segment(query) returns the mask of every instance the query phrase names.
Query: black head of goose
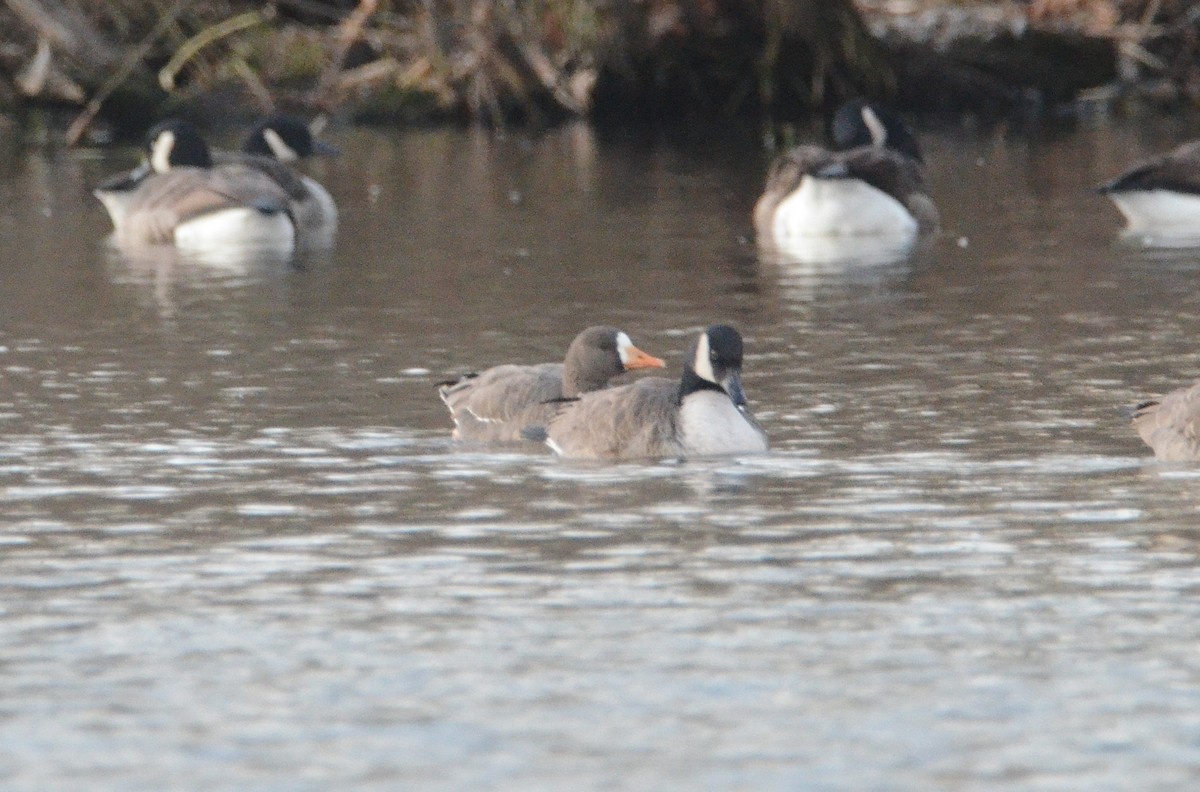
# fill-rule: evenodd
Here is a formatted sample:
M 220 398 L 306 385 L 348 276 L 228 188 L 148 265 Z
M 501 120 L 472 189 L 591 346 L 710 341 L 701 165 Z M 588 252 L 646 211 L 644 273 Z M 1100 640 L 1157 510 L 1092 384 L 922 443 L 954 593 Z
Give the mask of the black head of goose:
M 215 165 L 210 149 L 192 124 L 178 118 L 156 124 L 146 135 L 143 164 L 132 171 L 118 175 L 100 184 L 94 192 L 112 218 L 115 242 L 125 246 L 171 244 L 193 250 L 217 249 L 227 247 L 262 247 L 290 252 L 295 240 L 295 228 L 286 192 L 262 171 L 234 164 Z
M 275 115 L 258 123 L 247 136 L 242 147 L 243 152 L 250 155 L 270 157 L 286 164 L 292 164 L 298 160 L 316 156 L 336 156 L 340 153 L 337 148 L 316 138 L 307 123 L 295 117 L 286 115 Z
M 586 394 L 564 405 L 548 425 L 527 427 L 526 437 L 543 440 L 554 452 L 567 457 L 602 459 L 629 459 L 679 456 L 688 457 L 756 453 L 768 450 L 767 436 L 749 414 L 741 381 L 744 342 L 736 329 L 727 325 L 713 325 L 700 334 L 692 345 L 680 379 L 645 378 L 631 384 Z
M 139 187 L 147 178 L 156 173 L 164 174 L 174 169 L 187 167 L 206 169 L 212 167 L 213 161 L 211 150 L 194 125 L 183 119 L 174 118 L 165 120 L 154 125 L 145 134 L 142 146 L 142 159 L 138 166 L 127 172 L 118 173 L 102 182 L 93 191 L 104 201 L 102 195 L 127 196 Z
M 1130 410 L 1134 429 L 1159 460 L 1171 462 L 1200 462 L 1200 382 L 1188 387 L 1173 391 L 1160 398 L 1144 401 Z
M 839 106 L 830 123 L 830 136 L 835 150 L 846 151 L 864 146 L 891 150 L 908 157 L 917 162 L 923 162 L 923 157 L 915 135 L 901 117 L 889 108 L 863 99 L 852 99 Z
M 754 222 L 760 245 L 786 253 L 794 249 L 803 253 L 809 241 L 883 239 L 904 247 L 938 228 L 939 215 L 926 187 L 920 149 L 912 132 L 896 114 L 876 104 L 857 99 L 840 106 L 831 123 L 832 149 L 806 143 L 777 156 L 770 167 L 765 188 L 754 208 Z
M 1184 144 L 1166 154 L 1143 162 L 1097 189 L 1113 201 L 1127 221 L 1126 235 L 1141 235 L 1147 242 L 1168 245 L 1190 245 L 1200 242 L 1200 140 Z
M 557 401 L 605 388 L 611 379 L 625 371 L 663 367 L 666 363 L 636 347 L 625 332 L 610 326 L 592 326 L 579 333 L 570 344 L 563 362 L 532 365 L 505 364 L 439 384 L 439 395 L 448 408 L 455 423 L 453 438 L 479 442 L 509 442 L 522 440 L 522 427 L 547 422 L 557 408 Z

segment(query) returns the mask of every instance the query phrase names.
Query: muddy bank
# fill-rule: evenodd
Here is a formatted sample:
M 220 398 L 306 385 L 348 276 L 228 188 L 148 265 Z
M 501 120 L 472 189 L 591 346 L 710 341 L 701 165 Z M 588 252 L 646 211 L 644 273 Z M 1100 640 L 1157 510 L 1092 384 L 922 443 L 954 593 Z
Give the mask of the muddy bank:
M 0 10 L 0 110 L 54 109 L 69 142 L 143 130 L 152 120 L 171 113 L 234 119 L 280 110 L 380 123 L 461 121 L 538 124 L 581 115 L 603 123 L 691 121 L 737 116 L 790 121 L 851 95 L 870 95 L 915 110 L 1000 114 L 1087 101 L 1109 104 L 1133 100 L 1168 106 L 1195 102 L 1200 95 L 1200 12 L 1181 0 L 1044 0 L 976 3 L 946 0 L 666 0 L 615 4 L 601 0 L 441 0 L 437 2 L 382 2 L 378 0 L 280 0 L 271 4 L 224 0 L 196 3 L 179 0 L 126 0 L 104 4 L 73 0 L 1 0 Z

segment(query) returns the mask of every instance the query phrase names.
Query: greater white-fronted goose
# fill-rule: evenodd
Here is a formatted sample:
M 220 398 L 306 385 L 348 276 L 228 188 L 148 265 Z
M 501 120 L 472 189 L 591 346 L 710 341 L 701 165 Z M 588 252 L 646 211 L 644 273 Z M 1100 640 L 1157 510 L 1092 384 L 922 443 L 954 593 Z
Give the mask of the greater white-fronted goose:
M 1142 236 L 1146 242 L 1167 244 L 1200 244 L 1200 140 L 1182 145 L 1169 153 L 1138 165 L 1098 189 L 1111 199 L 1127 220 L 1126 234 Z
M 525 436 L 542 440 L 558 454 L 566 457 L 600 459 L 629 459 L 671 457 L 692 457 L 756 453 L 768 450 L 768 438 L 748 412 L 740 378 L 743 358 L 743 341 L 738 331 L 727 325 L 713 325 L 700 334 L 693 344 L 679 381 L 655 377 L 585 395 L 563 404 L 558 414 L 544 427 L 529 426 Z
M 455 439 L 480 442 L 510 442 L 522 440 L 522 428 L 532 424 L 544 424 L 552 417 L 558 406 L 557 401 L 604 388 L 612 378 L 625 371 L 663 367 L 665 362 L 637 348 L 625 332 L 611 326 L 592 326 L 579 333 L 569 346 L 563 362 L 531 365 L 505 364 L 440 384 L 439 395 L 448 408 L 455 425 L 452 435 Z
M 1133 427 L 1159 460 L 1177 462 L 1200 462 L 1200 382 L 1189 387 L 1171 392 L 1159 399 L 1146 401 L 1134 407 L 1132 421 Z
M 836 255 L 842 242 L 849 251 L 864 243 L 903 254 L 921 237 L 937 230 L 940 217 L 927 189 L 920 152 L 915 137 L 899 117 L 884 108 L 858 99 L 840 106 L 832 123 L 833 150 L 812 144 L 798 146 L 776 158 L 769 169 L 765 190 L 754 207 L 754 223 L 760 247 L 805 260 L 819 258 L 826 252 Z

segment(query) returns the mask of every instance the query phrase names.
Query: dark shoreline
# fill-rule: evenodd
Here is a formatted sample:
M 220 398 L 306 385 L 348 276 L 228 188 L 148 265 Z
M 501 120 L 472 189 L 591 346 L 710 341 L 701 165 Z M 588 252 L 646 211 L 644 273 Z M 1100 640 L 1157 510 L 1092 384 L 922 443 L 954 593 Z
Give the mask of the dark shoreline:
M 652 4 L 606 4 L 580 0 L 535 3 L 460 0 L 432 5 L 370 0 L 282 0 L 270 5 L 233 0 L 199 3 L 130 0 L 118 6 L 63 0 L 2 0 L 0 9 L 0 111 L 17 130 L 29 130 L 28 118 L 51 131 L 19 134 L 24 138 L 58 137 L 68 145 L 131 139 L 160 117 L 177 113 L 204 122 L 237 123 L 278 110 L 353 123 L 398 124 L 474 123 L 539 127 L 582 116 L 598 126 L 696 124 L 731 118 L 753 118 L 764 124 L 804 122 L 851 95 L 866 95 L 911 112 L 995 118 L 1071 112 L 1081 106 L 1119 112 L 1174 112 L 1193 105 L 1200 94 L 1200 16 L 1185 3 L 1093 0 L 1091 17 L 1069 0 L 1020 5 L 914 0 L 899 13 L 895 4 L 842 0 L 682 0 Z

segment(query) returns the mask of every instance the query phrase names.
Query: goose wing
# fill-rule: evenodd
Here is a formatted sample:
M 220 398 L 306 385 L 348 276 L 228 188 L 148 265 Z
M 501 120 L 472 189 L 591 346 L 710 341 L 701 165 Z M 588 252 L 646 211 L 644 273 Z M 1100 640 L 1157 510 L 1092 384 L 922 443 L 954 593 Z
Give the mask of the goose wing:
M 935 206 L 930 198 L 922 166 L 918 161 L 901 153 L 888 149 L 869 146 L 863 146 L 843 153 L 841 159 L 849 177 L 855 178 L 891 196 L 902 203 L 925 229 L 938 225 L 939 217 Z
M 1099 188 L 1101 192 L 1119 192 L 1161 190 L 1200 194 L 1200 141 L 1193 141 L 1179 147 L 1165 155 L 1143 162 Z
M 223 151 L 214 153 L 214 163 L 220 167 L 248 168 L 261 172 L 283 189 L 290 200 L 299 202 L 309 199 L 309 191 L 301 174 L 289 166 L 272 157 L 236 152 Z
M 117 232 L 122 241 L 139 244 L 163 244 L 172 242 L 175 230 L 180 224 L 203 215 L 227 209 L 250 207 L 269 213 L 288 212 L 287 196 L 263 175 L 248 171 L 229 173 L 210 169 L 178 168 L 166 173 L 153 175 L 145 180 L 128 200 L 124 220 Z
M 627 385 L 585 394 L 577 400 L 565 403 L 547 427 L 547 443 L 562 456 L 599 459 L 632 459 L 678 455 L 682 453 L 677 424 L 679 382 L 664 378 L 648 377 Z
M 485 441 L 515 441 L 521 439 L 521 428 L 532 423 L 544 423 L 553 415 L 556 406 L 546 403 L 562 397 L 562 363 L 546 363 L 537 365 L 502 365 L 491 368 L 477 375 L 465 377 L 442 386 L 439 393 L 456 424 L 456 436 L 461 439 Z
M 1151 400 L 1138 405 L 1135 409 L 1132 421 L 1134 428 L 1142 439 L 1154 452 L 1158 459 L 1166 461 L 1200 461 L 1200 383 L 1188 388 L 1171 392 L 1159 400 Z

